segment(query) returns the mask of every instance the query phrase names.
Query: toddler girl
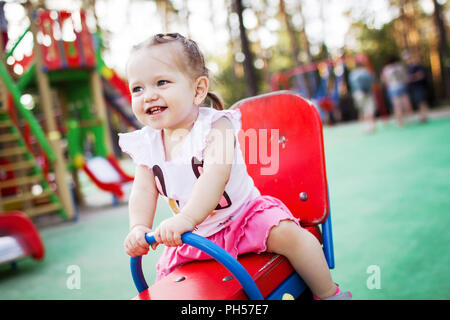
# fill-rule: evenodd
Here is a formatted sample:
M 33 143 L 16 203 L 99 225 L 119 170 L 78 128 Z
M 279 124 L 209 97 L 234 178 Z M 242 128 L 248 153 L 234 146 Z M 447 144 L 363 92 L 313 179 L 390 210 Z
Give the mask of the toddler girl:
M 157 243 L 153 245 L 154 250 L 159 242 L 166 246 L 157 266 L 157 279 L 161 278 L 188 261 L 210 259 L 206 253 L 182 243 L 181 234 L 192 231 L 213 241 L 235 257 L 244 253 L 266 251 L 284 255 L 305 281 L 317 298 L 349 298 L 351 293 L 342 293 L 332 279 L 321 246 L 314 236 L 300 227 L 299 222 L 281 201 L 269 196 L 261 196 L 247 172 L 236 134 L 240 128 L 240 112 L 233 110 L 223 110 L 223 102 L 214 94 L 209 92 L 209 79 L 203 56 L 195 42 L 178 34 L 157 34 L 134 48 L 127 65 L 127 72 L 132 99 L 132 110 L 139 121 L 144 125 L 142 129 L 120 135 L 119 144 L 123 151 L 129 154 L 136 165 L 135 178 L 129 200 L 130 230 L 124 244 L 127 255 L 136 256 L 147 254 L 149 247 L 143 235 L 151 231 L 158 197 L 162 195 L 167 199 L 174 216 L 163 221 L 153 232 Z M 201 106 L 208 97 L 212 107 Z

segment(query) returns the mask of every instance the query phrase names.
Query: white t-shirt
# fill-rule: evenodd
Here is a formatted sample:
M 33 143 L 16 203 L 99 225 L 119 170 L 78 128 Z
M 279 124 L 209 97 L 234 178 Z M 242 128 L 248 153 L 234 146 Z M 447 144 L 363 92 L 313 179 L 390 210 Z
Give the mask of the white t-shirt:
M 233 163 L 228 183 L 216 209 L 198 226 L 194 232 L 205 237 L 209 236 L 219 231 L 242 212 L 248 202 L 261 195 L 255 186 L 252 178 L 248 175 L 247 170 L 240 147 L 237 134 L 241 127 L 239 110 L 217 110 L 206 107 L 200 107 L 198 117 L 189 133 L 184 139 L 180 151 L 176 157 L 169 161 L 165 161 L 165 154 L 161 131 L 147 126 L 132 132 L 119 134 L 119 145 L 124 152 L 130 155 L 136 165 L 143 165 L 151 169 L 155 177 L 155 182 L 159 192 L 167 201 L 173 213 L 177 214 L 189 199 L 195 183 L 203 170 L 204 151 L 207 143 L 207 137 L 211 129 L 212 123 L 225 116 L 232 122 L 236 142 Z
M 405 67 L 400 63 L 395 63 L 387 65 L 383 68 L 382 75 L 389 89 L 393 90 L 399 88 L 406 86 L 407 73 Z

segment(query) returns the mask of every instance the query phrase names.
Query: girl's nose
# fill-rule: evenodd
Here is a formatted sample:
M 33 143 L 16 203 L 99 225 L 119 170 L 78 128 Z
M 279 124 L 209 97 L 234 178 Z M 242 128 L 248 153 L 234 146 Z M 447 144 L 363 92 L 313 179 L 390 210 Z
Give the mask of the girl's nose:
M 144 97 L 145 102 L 149 102 L 156 101 L 158 99 L 158 95 L 157 93 L 153 91 L 150 91 L 146 93 L 145 98 Z

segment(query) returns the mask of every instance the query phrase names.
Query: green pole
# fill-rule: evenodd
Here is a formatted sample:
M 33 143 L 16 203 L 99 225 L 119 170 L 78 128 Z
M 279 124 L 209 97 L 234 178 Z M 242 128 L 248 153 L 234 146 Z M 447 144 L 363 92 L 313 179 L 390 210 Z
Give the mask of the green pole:
M 91 127 L 91 132 L 94 134 L 95 138 L 95 148 L 96 152 L 99 156 L 106 157 L 108 153 L 107 150 L 105 142 L 104 131 L 104 125 L 96 125 Z
M 82 136 L 82 130 L 79 126 L 76 120 L 69 119 L 66 123 L 68 129 L 67 136 L 67 142 L 70 160 L 72 168 L 79 169 L 82 165 L 79 161 L 79 157 L 83 158 L 83 153 L 81 145 Z
M 34 79 L 35 75 L 36 64 L 34 63 L 30 65 L 30 66 L 23 76 L 18 80 L 17 85 L 18 90 L 20 91 L 24 90 L 33 79 Z
M 44 132 L 36 120 L 31 112 L 24 107 L 20 100 L 21 96 L 21 93 L 11 78 L 3 62 L 0 62 L 0 74 L 8 90 L 12 95 L 14 101 L 17 107 L 21 114 L 25 119 L 30 126 L 31 130 L 44 150 L 48 157 L 51 162 L 55 162 L 56 157 L 50 144 L 47 140 Z
M 14 51 L 21 41 L 30 30 L 30 27 L 28 27 L 25 31 L 19 38 L 14 45 L 11 50 L 7 53 L 6 58 L 6 59 L 12 55 Z

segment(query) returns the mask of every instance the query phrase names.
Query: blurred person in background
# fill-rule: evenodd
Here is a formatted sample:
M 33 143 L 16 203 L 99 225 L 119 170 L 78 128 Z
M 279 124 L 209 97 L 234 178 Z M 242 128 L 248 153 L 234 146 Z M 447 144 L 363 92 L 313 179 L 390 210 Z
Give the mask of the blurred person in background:
M 424 123 L 427 119 L 427 116 L 429 108 L 429 99 L 428 84 L 426 74 L 426 70 L 421 63 L 418 55 L 410 52 L 406 52 L 403 54 L 403 58 L 407 65 L 407 77 L 409 93 L 413 103 L 419 110 L 419 121 Z
M 376 130 L 375 118 L 376 104 L 373 94 L 372 88 L 375 80 L 374 76 L 372 73 L 362 62 L 358 61 L 354 70 L 351 71 L 349 75 L 349 82 L 352 92 L 352 97 L 357 108 L 360 120 L 366 123 L 366 131 L 371 132 Z
M 396 120 L 399 127 L 403 127 L 403 119 L 404 113 L 411 114 L 412 112 L 412 107 L 408 92 L 408 75 L 405 67 L 399 57 L 395 56 L 389 56 L 383 69 L 382 68 L 381 77 L 382 81 L 386 87 Z

